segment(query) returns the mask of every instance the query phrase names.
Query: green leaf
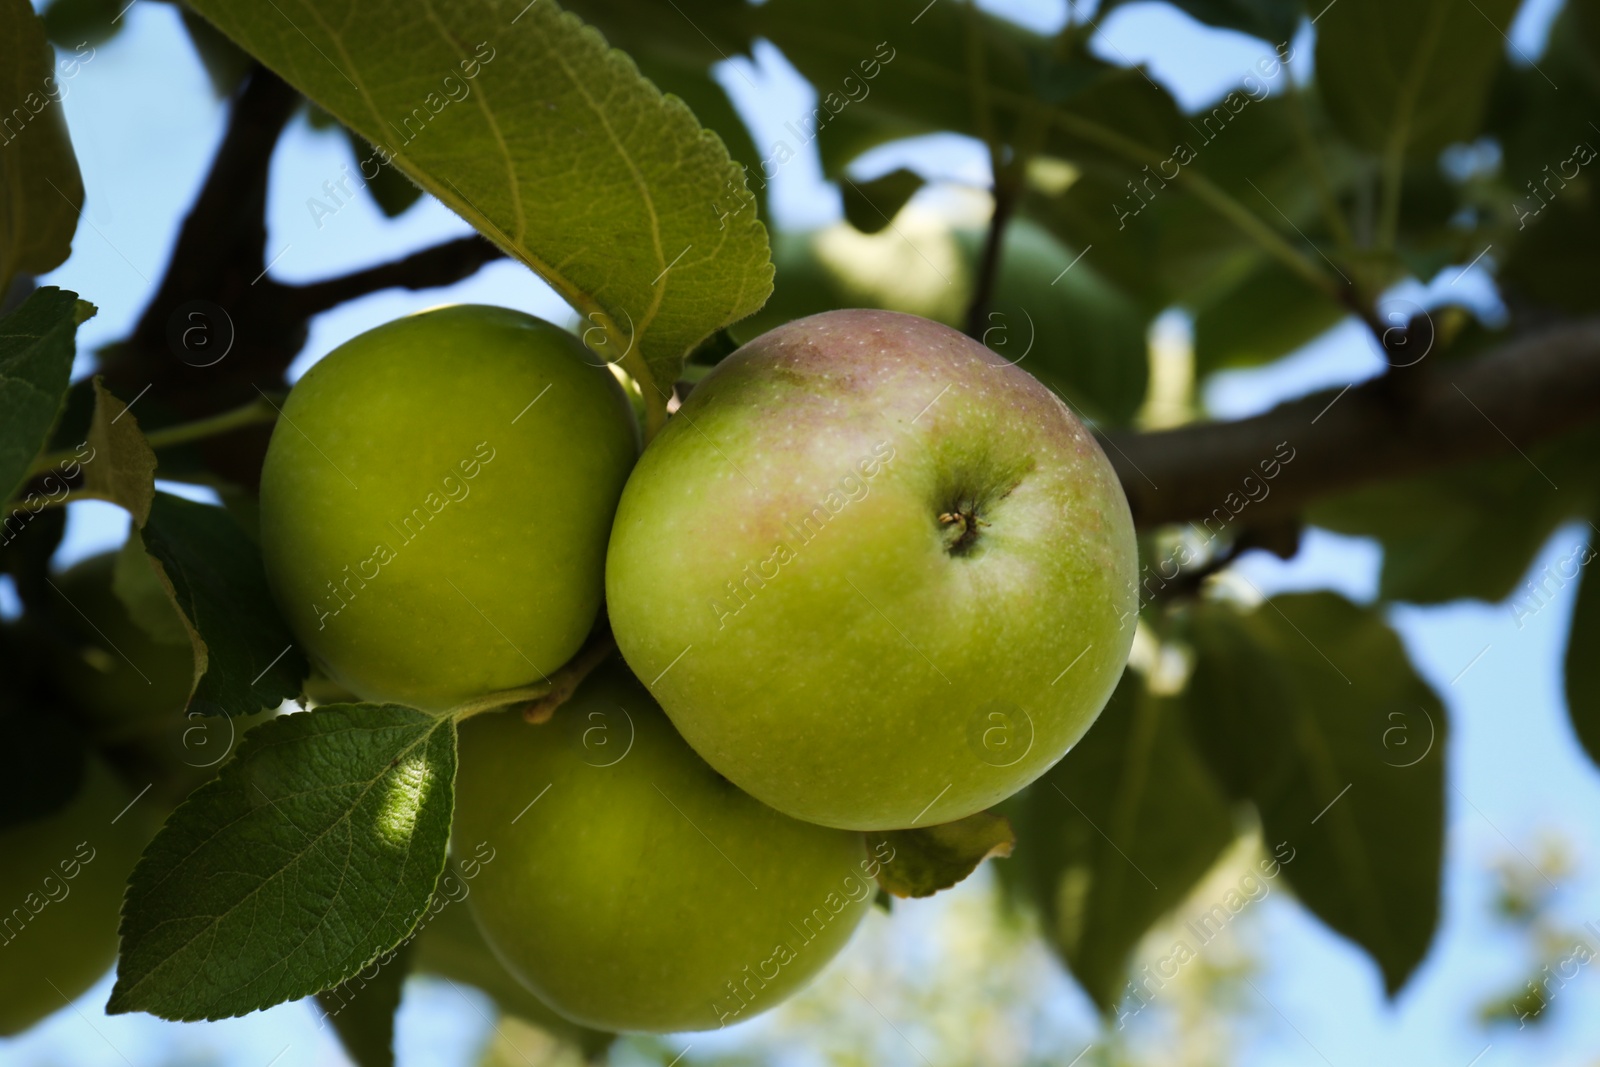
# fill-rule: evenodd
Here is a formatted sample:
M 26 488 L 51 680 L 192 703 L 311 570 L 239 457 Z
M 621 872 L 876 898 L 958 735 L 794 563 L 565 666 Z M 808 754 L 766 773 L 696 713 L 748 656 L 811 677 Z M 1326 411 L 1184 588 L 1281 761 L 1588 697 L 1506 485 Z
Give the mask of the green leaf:
M 1194 350 L 1197 374 L 1202 376 L 1221 369 L 1252 366 L 1268 363 L 1292 352 L 1334 326 L 1346 316 L 1349 310 L 1277 263 L 1264 261 L 1234 285 L 1197 308 L 1194 318 Z
M 817 147 L 824 177 L 835 182 L 845 176 L 849 165 L 865 152 L 884 144 L 930 132 L 927 125 L 902 116 L 891 110 L 871 110 L 848 107 L 832 118 L 816 138 Z M 756 186 L 758 190 L 766 189 L 762 178 L 769 173 L 774 175 L 788 157 L 790 140 L 782 140 L 774 144 L 771 157 L 762 156 L 767 168 L 757 173 Z M 794 134 L 793 139 L 799 146 L 803 146 L 802 134 Z
M 770 0 L 750 13 L 754 33 L 772 41 L 817 90 L 818 102 L 812 113 L 791 123 L 783 142 L 792 153 L 802 150 L 814 139 L 826 147 L 831 130 L 844 115 L 860 119 L 854 132 L 886 122 L 899 126 L 901 135 L 947 130 L 981 137 L 982 120 L 973 102 L 980 86 L 992 108 L 995 132 L 1004 138 L 1024 109 L 1036 106 L 1029 74 L 1049 51 L 1049 41 L 968 5 L 889 0 L 864 5 L 843 0 Z
M 1547 48 L 1535 67 L 1504 68 L 1496 80 L 1485 132 L 1500 146 L 1504 158 L 1492 182 L 1481 182 L 1487 223 L 1499 232 L 1482 238 L 1474 254 L 1492 239 L 1497 244 L 1490 256 L 1502 265 L 1497 276 L 1515 304 L 1519 299 L 1573 314 L 1591 313 L 1600 307 L 1600 290 L 1588 283 L 1600 234 L 1600 207 L 1596 194 L 1595 160 L 1600 148 L 1600 134 L 1590 123 L 1600 123 L 1600 13 L 1587 4 L 1568 3 L 1550 26 Z
M 217 98 L 229 98 L 240 86 L 255 62 L 222 33 L 186 6 L 181 6 L 180 13 L 183 24 L 206 71 Z
M 1589 282 L 1595 263 L 1595 249 L 1600 246 L 1600 213 L 1591 200 L 1574 198 L 1556 199 L 1540 210 L 1540 217 L 1511 245 L 1501 277 L 1510 291 L 1537 297 L 1540 303 L 1573 315 L 1591 314 L 1600 308 L 1600 289 Z M 1570 152 L 1551 157 L 1553 166 L 1572 159 Z M 1531 195 L 1519 198 L 1519 202 L 1537 203 Z M 1600 138 L 1592 142 L 1600 148 Z
M 268 588 L 259 549 L 230 513 L 222 508 L 195 503 L 166 493 L 157 493 L 141 537 L 158 575 L 187 624 L 195 655 L 196 681 L 188 708 L 206 714 L 247 715 L 298 696 L 310 667 L 278 613 Z
M 1460 274 L 1461 265 L 1473 261 L 1490 241 L 1483 226 L 1481 204 L 1474 202 L 1471 187 L 1459 183 L 1443 172 L 1436 157 L 1431 156 L 1407 163 L 1402 169 L 1401 214 L 1398 221 L 1396 261 L 1379 256 L 1373 266 L 1393 272 L 1368 280 L 1383 287 L 1408 273 L 1418 278 L 1431 278 L 1450 267 L 1452 279 Z M 1358 270 L 1374 256 L 1369 249 L 1352 256 Z
M 1204 152 L 1212 132 L 1197 119 L 1198 129 L 1187 122 L 1170 94 L 1150 81 L 1141 69 L 1108 68 L 1055 110 L 1053 125 L 1044 146 L 1047 154 L 1071 161 L 1087 170 L 1115 176 L 1119 187 L 1129 178 L 1143 178 L 1145 165 L 1153 167 L 1171 155 L 1178 144 L 1191 141 L 1198 152 Z
M 840 0 L 771 0 L 754 8 L 748 19 L 755 35 L 771 40 L 814 86 L 819 100 L 811 113 L 789 122 L 767 159 L 770 173 L 815 142 L 827 176 L 835 179 L 860 152 L 891 140 L 940 131 L 962 133 L 998 147 L 1006 144 L 1032 155 L 1038 148 L 1041 129 L 1053 125 L 1045 144 L 1052 153 L 1076 161 L 1082 156 L 1128 164 L 1130 156 L 1111 142 L 1137 142 L 1146 148 L 1168 149 L 1181 125 L 1170 98 L 1138 72 L 1112 66 L 1088 52 L 1092 30 L 1081 25 L 1049 40 L 969 4 L 928 4 L 914 0 L 890 0 L 866 5 Z
M 279 717 L 252 730 L 218 778 L 198 789 L 168 819 L 132 874 L 123 908 L 121 955 L 108 1013 L 144 1011 L 178 1022 L 231 1017 L 310 995 L 349 980 L 409 934 L 429 902 L 444 866 L 453 805 L 456 745 L 453 721 L 395 705 L 349 704 Z
M 924 184 L 922 177 L 911 170 L 900 168 L 873 180 L 858 182 L 848 179 L 843 180 L 841 187 L 844 214 L 848 222 L 858 230 L 868 234 L 877 233 L 889 226 L 896 215 Z
M 18 274 L 42 275 L 60 265 L 69 255 L 84 197 L 81 177 L 66 125 L 54 55 L 43 26 L 27 0 L 0 0 L 0 114 L 7 118 L 0 130 L 0 296 L 5 295 Z
M 414 941 L 408 940 L 378 958 L 358 975 L 336 987 L 316 993 L 316 999 L 325 1019 L 331 1020 L 347 1053 L 358 1067 L 393 1067 L 395 1062 L 394 1043 L 394 1018 L 401 1001 L 404 981 L 411 967 Z
M 1286 842 L 1293 859 L 1284 868 L 1302 902 L 1331 928 L 1358 944 L 1378 963 L 1389 994 L 1397 992 L 1427 952 L 1438 918 L 1444 811 L 1444 754 L 1447 724 L 1443 703 L 1413 669 L 1398 637 L 1379 614 L 1328 592 L 1274 597 L 1247 615 L 1221 603 L 1203 603 L 1192 622 L 1196 666 L 1183 700 L 1193 737 L 1220 781 L 1233 796 L 1255 802 L 1267 841 Z
M 1175 303 L 1198 307 L 1233 287 L 1264 261 L 1264 252 L 1238 226 L 1196 193 L 1195 179 L 1204 180 L 1320 264 L 1323 259 L 1305 246 L 1301 234 L 1332 252 L 1321 230 L 1314 184 L 1299 147 L 1294 104 L 1282 95 L 1256 100 L 1241 90 L 1229 94 L 1211 108 L 1184 119 L 1171 101 L 1145 84 L 1106 85 L 1073 109 L 1102 129 L 1130 132 L 1130 143 L 1156 152 L 1155 163 L 1097 161 L 1057 197 L 1030 196 L 1023 209 L 1069 247 L 1089 250 L 1084 260 L 1152 315 Z M 1323 147 L 1321 155 L 1334 185 L 1353 179 L 1356 161 Z M 1106 153 L 1078 137 L 1056 145 L 1057 153 Z
M 1506 30 L 1517 7 L 1517 0 L 1424 0 L 1398 5 L 1381 0 L 1340 0 L 1318 19 L 1315 62 L 1316 78 L 1327 111 L 1341 131 L 1357 145 L 1375 153 L 1398 149 L 1414 157 L 1432 154 L 1455 141 L 1470 141 L 1478 131 L 1494 70 L 1503 62 Z
M 1565 684 L 1569 715 L 1579 741 L 1592 760 L 1600 765 L 1600 578 L 1591 566 L 1596 556 L 1593 540 L 1578 558 L 1581 565 L 1588 568 L 1582 578 L 1570 627 L 1565 658 Z
M 877 876 L 880 886 L 890 894 L 900 897 L 926 897 L 953 886 L 966 878 L 988 857 L 1010 857 L 1015 840 L 1010 822 L 1001 815 L 986 810 L 950 823 L 924 828 L 867 833 L 868 849 L 879 856 L 887 846 L 891 858 L 883 863 Z
M 1382 483 L 1312 505 L 1307 516 L 1316 525 L 1347 534 L 1378 537 L 1385 549 L 1378 595 L 1384 599 L 1429 604 L 1465 598 L 1496 602 L 1513 593 L 1534 556 L 1559 524 L 1592 508 L 1596 481 L 1596 436 L 1586 435 L 1532 449 L 1526 456 L 1515 454 L 1461 466 L 1437 474 Z
M 386 218 L 396 218 L 407 210 L 422 196 L 422 190 L 401 172 L 392 166 L 377 166 L 375 175 L 370 178 L 365 178 L 365 168 L 361 170 L 366 190 Z M 345 127 L 344 132 L 358 167 L 362 161 L 373 157 L 373 147 L 365 139 Z
M 1042 910 L 1051 939 L 1082 986 L 1104 1014 L 1114 1012 L 1122 996 L 1132 952 L 1152 924 L 1182 902 L 1235 836 L 1228 802 L 1194 750 L 1174 701 L 1149 694 L 1141 677 L 1130 670 L 1085 738 L 1025 794 L 1017 817 L 1021 876 Z
M 11 574 L 25 612 L 47 613 L 60 598 L 48 581 L 50 561 L 64 537 L 66 508 L 42 507 L 42 497 L 34 501 L 37 511 L 24 502 L 13 507 L 0 521 L 0 570 Z
M 1173 5 L 1199 21 L 1220 28 L 1237 30 L 1274 44 L 1290 41 L 1295 35 L 1300 19 L 1306 15 L 1305 4 L 1298 0 L 1169 0 Z M 1102 5 L 1097 17 L 1102 24 L 1114 7 L 1118 7 L 1129 0 L 1113 0 Z
M 78 299 L 77 294 L 54 287 L 43 287 L 35 291 L 20 307 L 0 320 L 0 502 L 9 501 L 25 481 L 31 467 L 47 441 L 63 405 L 75 352 L 76 327 L 95 313 L 92 305 Z M 0 148 L 0 161 L 7 158 L 6 151 Z
M 727 219 L 753 209 L 761 217 L 765 217 L 766 184 L 759 179 L 759 166 L 762 158 L 747 128 L 735 109 L 724 88 L 715 80 L 707 66 L 676 62 L 669 57 L 631 52 L 638 61 L 642 73 L 665 92 L 673 94 L 684 101 L 703 125 L 717 134 L 748 181 L 756 174 L 754 190 L 742 193 L 736 189 L 726 189 L 712 209 L 725 226 Z
M 750 34 L 749 6 L 745 0 L 675 0 L 666 6 L 657 0 L 573 0 L 567 7 L 600 30 L 611 43 L 639 61 L 642 67 L 662 63 L 685 68 L 696 67 L 703 69 L 748 49 Z
M 122 17 L 124 0 L 52 0 L 41 15 L 47 35 L 52 43 L 64 49 L 74 48 L 82 43 L 97 47 L 112 38 L 126 25 Z
M 685 105 L 658 92 L 623 54 L 608 48 L 600 34 L 548 0 L 534 5 L 472 0 L 442 6 L 419 0 L 323 3 L 301 0 L 263 6 L 196 0 L 192 6 L 311 99 L 393 157 L 394 165 L 543 277 L 582 314 L 604 328 L 625 369 L 639 379 L 658 419 L 687 353 L 710 333 L 757 310 L 770 292 L 772 271 L 765 229 L 752 212 L 724 220 L 714 208 L 721 200 L 748 198 L 743 176 L 715 135 L 703 130 Z
M 101 377 L 93 378 L 95 407 L 87 438 L 92 457 L 82 462 L 83 486 L 79 495 L 109 501 L 129 511 L 137 525 L 143 526 L 148 518 L 155 494 L 154 481 L 156 457 L 126 405 L 105 388 Z
M 68 388 L 64 401 L 47 446 L 49 452 L 62 454 L 81 451 L 87 456 L 86 442 L 88 431 L 93 420 L 95 400 L 92 378 L 83 378 L 73 382 Z M 76 478 L 76 471 L 69 476 Z
M 157 643 L 189 647 L 190 643 L 189 631 L 182 615 L 174 607 L 172 599 L 159 577 L 137 531 L 133 531 L 115 557 L 112 574 L 112 592 L 126 610 L 130 619 L 146 634 Z

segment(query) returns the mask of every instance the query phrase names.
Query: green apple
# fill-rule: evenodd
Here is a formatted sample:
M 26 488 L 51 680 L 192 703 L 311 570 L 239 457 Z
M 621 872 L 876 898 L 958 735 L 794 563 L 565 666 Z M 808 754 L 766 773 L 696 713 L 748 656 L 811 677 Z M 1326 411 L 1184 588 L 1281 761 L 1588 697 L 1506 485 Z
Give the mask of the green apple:
M 614 1035 L 577 1025 L 556 1013 L 509 973 L 490 950 L 463 900 L 472 890 L 472 882 L 453 870 L 443 877 L 431 911 L 423 918 L 421 931 L 415 936 L 414 970 L 475 987 L 492 998 L 503 1013 L 517 1017 L 577 1047 L 591 1060 L 613 1042 Z
M 592 674 L 547 726 L 530 726 L 514 713 L 488 713 L 462 725 L 453 847 L 491 856 L 471 883 L 467 903 L 490 946 L 506 967 L 564 1017 L 597 1029 L 656 1032 L 708 1029 L 745 1020 L 796 990 L 841 949 L 870 906 L 881 857 L 869 857 L 862 836 L 789 819 L 739 791 L 697 757 L 619 660 Z
M 331 679 L 365 699 L 443 710 L 477 695 L 539 681 L 572 656 L 592 627 L 602 599 L 605 539 L 619 494 L 638 452 L 637 428 L 624 392 L 610 371 L 572 335 L 544 321 L 507 309 L 465 305 L 433 310 L 386 324 L 346 342 L 310 369 L 292 390 L 271 440 L 261 478 L 261 541 L 268 578 L 292 632 Z
M 114 962 L 124 884 L 148 838 L 149 822 L 139 811 L 124 814 L 131 799 L 102 762 L 91 756 L 79 795 L 50 817 L 0 830 L 0 990 L 0 1037 L 16 1034 L 85 993 Z
M 904 828 L 956 820 L 1005 798 L 1047 770 L 1087 730 L 1111 694 L 1130 651 L 1136 613 L 1136 549 L 1131 516 L 1117 477 L 1094 438 L 1050 391 L 1024 371 L 947 326 L 893 312 L 855 310 L 824 313 L 772 330 L 732 354 L 703 381 L 642 456 L 619 505 L 609 548 L 606 585 L 610 618 L 621 650 L 694 750 L 741 788 L 785 814 L 830 826 L 860 829 Z

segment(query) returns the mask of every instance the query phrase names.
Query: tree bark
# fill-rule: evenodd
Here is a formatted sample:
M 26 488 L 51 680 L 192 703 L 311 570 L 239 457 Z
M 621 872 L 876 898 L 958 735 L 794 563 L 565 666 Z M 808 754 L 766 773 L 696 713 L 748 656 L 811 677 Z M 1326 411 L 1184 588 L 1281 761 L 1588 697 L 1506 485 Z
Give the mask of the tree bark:
M 1261 475 L 1261 462 L 1271 461 L 1280 443 L 1294 450 L 1294 458 L 1271 484 L 1270 496 L 1249 506 L 1251 523 L 1295 514 L 1314 501 L 1363 486 L 1522 450 L 1600 418 L 1600 319 L 1584 319 L 1517 338 L 1468 361 L 1454 362 L 1438 357 L 1342 390 L 1324 391 L 1283 404 L 1261 415 L 1228 422 L 1197 424 L 1159 432 L 1110 434 L 1102 442 L 1123 484 L 1139 528 L 1203 519 L 1222 507 L 1229 494 L 1245 495 L 1244 478 Z

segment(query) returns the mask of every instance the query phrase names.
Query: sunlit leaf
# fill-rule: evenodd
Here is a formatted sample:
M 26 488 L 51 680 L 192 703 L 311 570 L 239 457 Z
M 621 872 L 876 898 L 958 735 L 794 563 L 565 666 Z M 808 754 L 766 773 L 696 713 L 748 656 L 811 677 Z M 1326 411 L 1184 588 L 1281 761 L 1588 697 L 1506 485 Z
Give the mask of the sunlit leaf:
M 121 927 L 123 947 L 108 1012 L 146 1011 L 171 1020 L 214 1019 L 239 1015 L 322 991 L 352 978 L 408 935 L 427 906 L 445 863 L 453 800 L 456 751 L 454 722 L 395 705 L 330 705 L 269 721 L 250 732 L 218 778 L 197 790 L 169 819 L 143 855 L 130 880 Z
M 717 137 L 703 130 L 682 101 L 662 96 L 625 55 L 609 48 L 598 33 L 548 0 L 537 4 L 475 0 L 439 7 L 419 0 L 325 4 L 302 0 L 258 7 L 217 0 L 196 0 L 193 6 L 251 53 L 372 144 L 411 178 L 544 278 L 603 334 L 660 414 L 686 355 L 703 337 L 759 308 L 770 291 L 771 265 L 765 230 L 752 211 L 726 217 L 717 205 L 749 199 L 744 180 Z

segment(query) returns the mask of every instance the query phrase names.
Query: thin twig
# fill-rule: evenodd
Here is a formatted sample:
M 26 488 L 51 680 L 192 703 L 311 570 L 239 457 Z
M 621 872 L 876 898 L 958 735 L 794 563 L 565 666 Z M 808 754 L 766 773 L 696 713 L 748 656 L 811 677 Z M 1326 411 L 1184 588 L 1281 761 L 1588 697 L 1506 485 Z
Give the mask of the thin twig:
M 1014 212 L 1017 197 L 1014 185 L 997 171 L 993 190 L 994 208 L 967 315 L 965 332 L 974 339 L 982 339 L 995 290 L 1002 260 L 1005 231 Z
M 211 417 L 149 431 L 146 435 L 147 442 L 154 451 L 209 438 L 247 426 L 275 422 L 280 414 L 279 409 L 262 396 L 240 407 Z
M 210 438 L 248 426 L 276 422 L 279 411 L 266 401 L 259 398 L 242 406 L 220 414 L 147 432 L 144 437 L 153 451 Z M 77 457 L 77 450 L 62 450 L 41 455 L 34 463 L 29 473 L 32 477 L 42 474 Z
M 292 314 L 306 318 L 362 296 L 389 288 L 424 289 L 450 285 L 469 277 L 485 264 L 503 257 L 504 253 L 495 245 L 479 236 L 473 235 L 444 242 L 418 251 L 398 260 L 331 279 L 299 286 L 282 286 L 285 309 Z

